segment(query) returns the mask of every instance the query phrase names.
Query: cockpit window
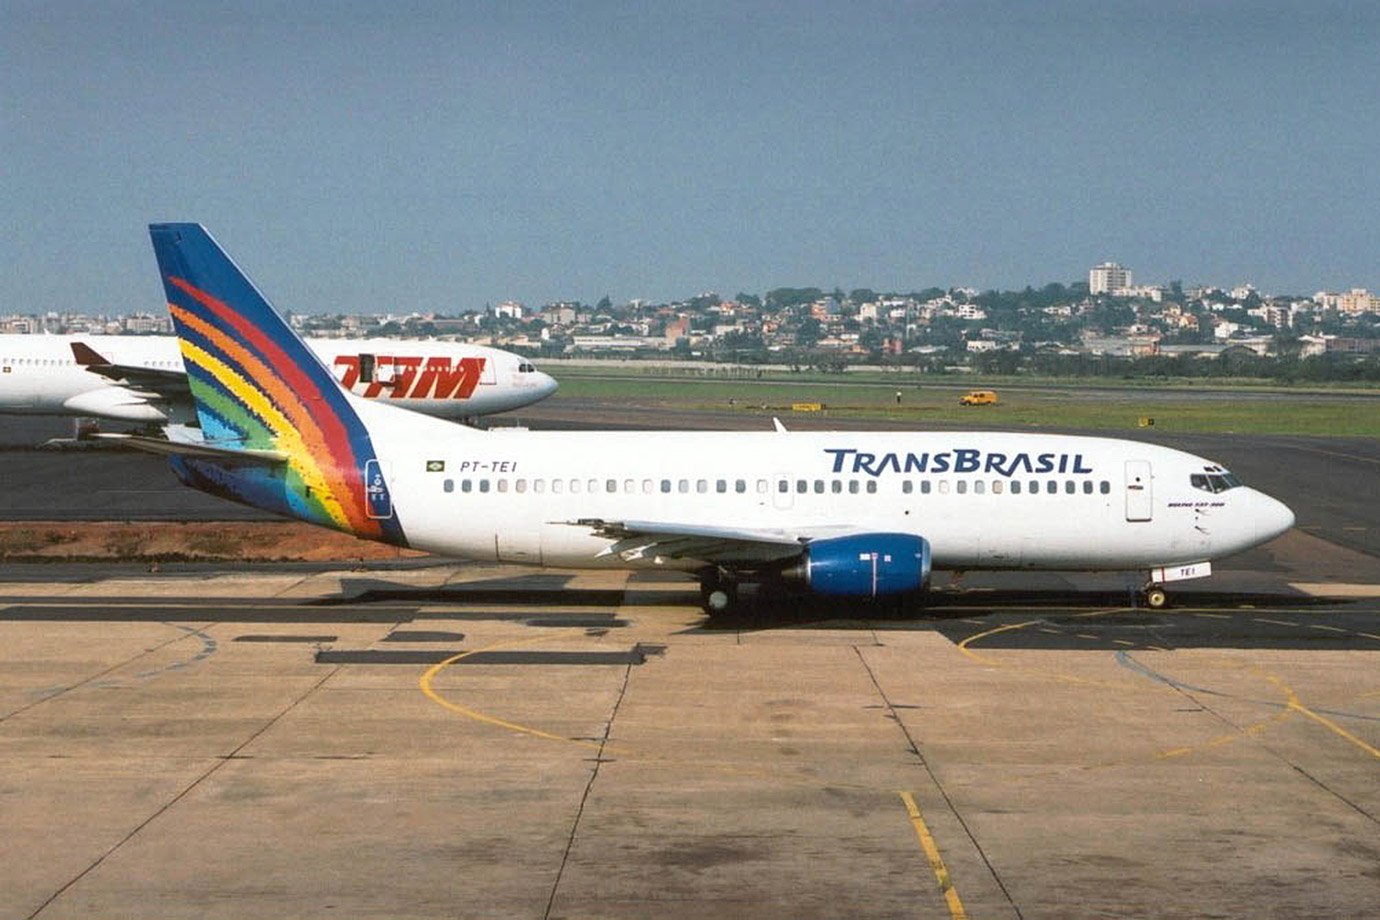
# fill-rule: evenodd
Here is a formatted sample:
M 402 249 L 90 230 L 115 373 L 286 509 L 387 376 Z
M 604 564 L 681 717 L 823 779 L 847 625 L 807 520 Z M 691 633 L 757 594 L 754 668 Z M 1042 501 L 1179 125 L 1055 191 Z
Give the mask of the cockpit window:
M 1242 485 L 1239 479 L 1229 472 L 1218 467 L 1211 467 L 1207 473 L 1190 474 L 1190 482 L 1193 487 L 1211 493 L 1220 493 Z
M 535 372 L 535 368 L 530 362 L 520 362 L 518 366 L 518 373 L 531 373 Z

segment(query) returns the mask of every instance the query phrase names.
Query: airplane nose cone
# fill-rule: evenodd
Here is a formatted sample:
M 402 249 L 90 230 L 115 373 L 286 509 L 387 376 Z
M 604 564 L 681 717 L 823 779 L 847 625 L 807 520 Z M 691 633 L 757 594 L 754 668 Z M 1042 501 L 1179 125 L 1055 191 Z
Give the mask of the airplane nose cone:
M 1260 499 L 1261 509 L 1259 517 L 1262 541 L 1273 539 L 1293 528 L 1296 521 L 1295 514 L 1287 505 L 1271 497 L 1261 494 Z
M 557 380 L 544 372 L 537 371 L 537 388 L 541 398 L 545 398 L 556 392 L 559 386 Z

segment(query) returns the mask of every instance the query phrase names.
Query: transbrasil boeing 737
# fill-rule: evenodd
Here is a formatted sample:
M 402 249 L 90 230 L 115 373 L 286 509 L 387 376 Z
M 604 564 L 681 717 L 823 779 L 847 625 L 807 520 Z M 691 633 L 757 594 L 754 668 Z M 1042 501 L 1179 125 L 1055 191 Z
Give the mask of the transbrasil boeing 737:
M 1293 526 L 1293 512 L 1209 460 L 1172 449 L 1120 439 L 994 432 L 488 432 L 459 427 L 361 398 L 345 390 L 199 224 L 155 224 L 149 228 L 205 440 L 191 445 L 131 437 L 133 445 L 169 454 L 182 482 L 215 495 L 385 543 L 475 560 L 577 568 L 676 569 L 697 575 L 710 613 L 733 607 L 741 582 L 848 598 L 918 598 L 936 569 L 1139 570 L 1147 575 L 1146 598 L 1152 607 L 1165 603 L 1164 582 L 1209 574 L 1211 561 L 1271 540 Z

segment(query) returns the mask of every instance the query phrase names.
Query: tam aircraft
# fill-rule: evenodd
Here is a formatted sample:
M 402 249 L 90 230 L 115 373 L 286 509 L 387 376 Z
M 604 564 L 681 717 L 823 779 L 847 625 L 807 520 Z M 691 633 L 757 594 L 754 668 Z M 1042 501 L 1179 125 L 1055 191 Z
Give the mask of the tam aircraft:
M 170 455 L 182 482 L 212 494 L 384 543 L 479 560 L 562 567 L 683 570 L 699 577 L 705 607 L 711 613 L 733 607 L 741 582 L 848 598 L 919 598 L 935 569 L 1139 570 L 1147 575 L 1146 599 L 1152 607 L 1165 604 L 1164 582 L 1209 574 L 1212 560 L 1264 543 L 1291 528 L 1295 517 L 1284 504 L 1245 485 L 1212 461 L 1168 448 L 1120 439 L 991 432 L 499 432 L 459 428 L 347 392 L 199 224 L 155 224 L 149 228 L 205 440 L 191 445 L 128 436 L 133 445 Z
M 163 425 L 191 424 L 197 418 L 175 336 L 0 335 L 0 414 L 61 415 Z M 516 409 L 536 402 L 556 391 L 557 382 L 517 354 L 483 346 L 439 341 L 308 339 L 305 343 L 343 385 L 356 395 L 446 419 L 463 419 Z

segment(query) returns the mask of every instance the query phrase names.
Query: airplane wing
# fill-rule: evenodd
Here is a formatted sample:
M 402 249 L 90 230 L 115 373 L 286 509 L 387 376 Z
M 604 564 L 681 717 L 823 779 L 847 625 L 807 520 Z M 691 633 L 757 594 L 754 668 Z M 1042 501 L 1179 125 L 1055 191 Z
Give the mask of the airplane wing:
M 601 555 L 616 554 L 626 560 L 650 557 L 697 560 L 730 568 L 748 568 L 787 561 L 797 557 L 811 540 L 859 532 L 853 525 L 832 525 L 787 530 L 724 527 L 648 521 L 608 521 L 601 519 L 581 519 L 567 523 L 590 528 L 593 534 L 617 540 Z
M 190 400 L 190 389 L 185 371 L 151 368 L 113 363 L 85 343 L 73 340 L 71 347 L 76 362 L 92 373 L 105 377 L 147 399 Z

